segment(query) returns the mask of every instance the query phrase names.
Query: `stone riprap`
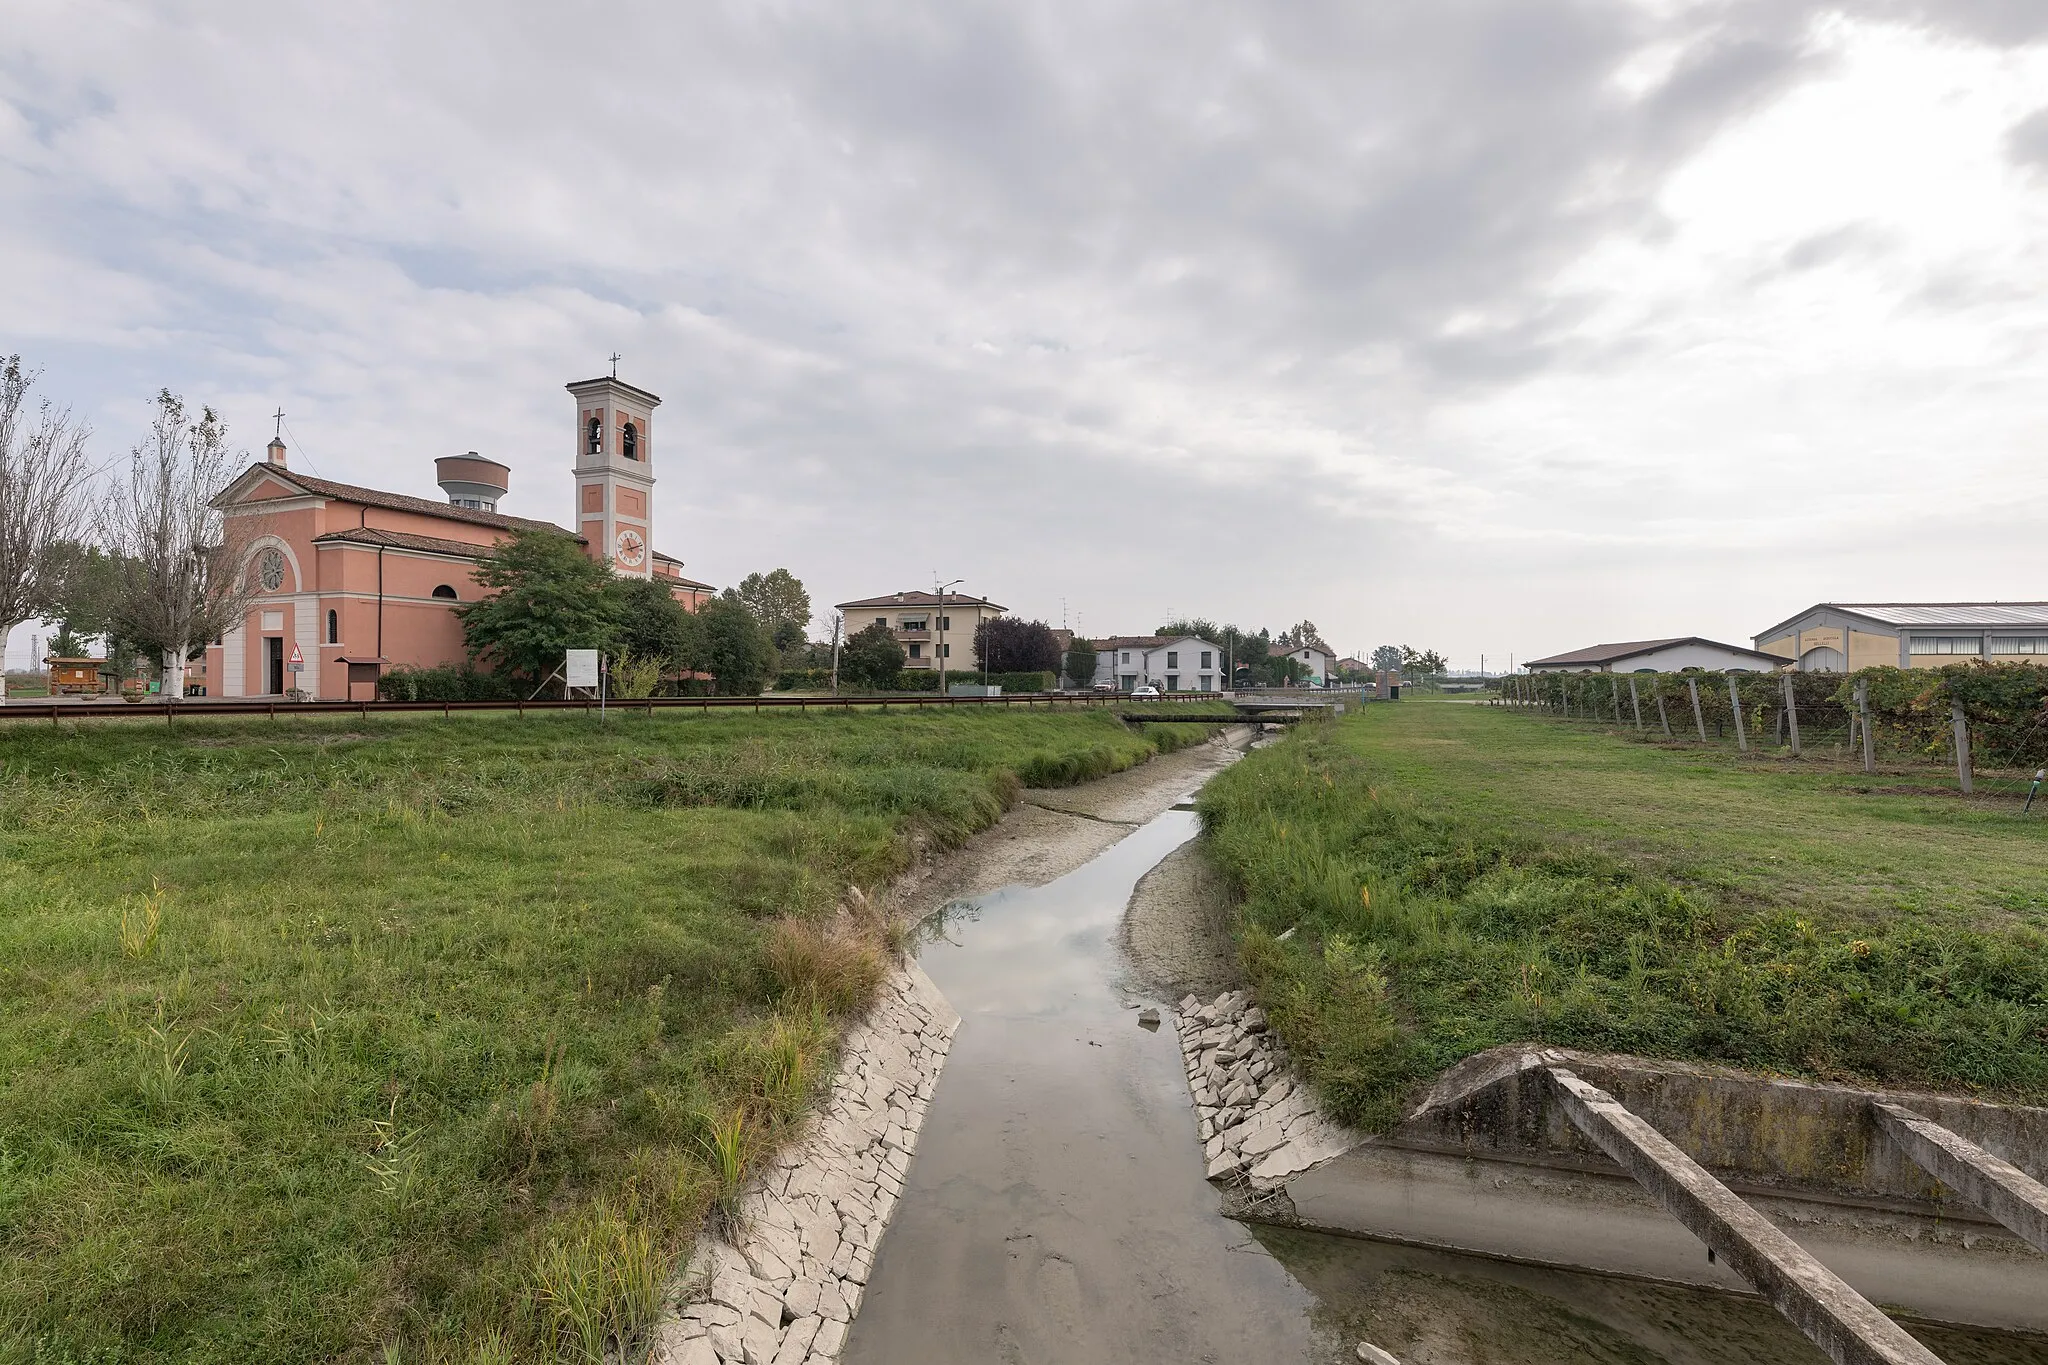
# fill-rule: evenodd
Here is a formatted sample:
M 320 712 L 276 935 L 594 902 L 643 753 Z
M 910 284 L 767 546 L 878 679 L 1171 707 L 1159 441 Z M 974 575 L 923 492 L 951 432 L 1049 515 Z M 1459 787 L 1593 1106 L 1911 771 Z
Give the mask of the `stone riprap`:
M 1356 1146 L 1364 1137 L 1321 1116 L 1312 1092 L 1293 1076 L 1284 1046 L 1269 1032 L 1265 1016 L 1242 991 L 1232 991 L 1207 1004 L 1190 994 L 1178 1004 L 1175 1021 L 1197 1110 L 1199 1135 L 1204 1145 L 1207 1177 L 1213 1181 L 1247 1180 L 1254 1189 L 1267 1190 Z
M 817 1365 L 838 1359 L 882 1236 L 901 1192 L 921 1124 L 960 1017 L 914 961 L 895 973 L 869 1017 L 848 1031 L 830 1098 L 801 1141 L 784 1150 L 751 1186 L 742 1201 L 743 1234 L 737 1246 L 706 1236 L 674 1289 L 654 1334 L 651 1365 Z

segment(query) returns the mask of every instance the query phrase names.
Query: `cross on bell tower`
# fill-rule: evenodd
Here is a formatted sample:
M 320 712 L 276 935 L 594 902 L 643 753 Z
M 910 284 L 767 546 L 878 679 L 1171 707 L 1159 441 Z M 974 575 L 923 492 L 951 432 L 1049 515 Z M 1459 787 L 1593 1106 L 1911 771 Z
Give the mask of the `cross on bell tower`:
M 617 573 L 644 578 L 652 576 L 653 564 L 651 513 L 651 415 L 660 398 L 616 378 L 617 355 L 612 356 L 614 374 L 565 386 L 577 402 L 575 473 L 578 529 L 592 558 L 610 561 Z

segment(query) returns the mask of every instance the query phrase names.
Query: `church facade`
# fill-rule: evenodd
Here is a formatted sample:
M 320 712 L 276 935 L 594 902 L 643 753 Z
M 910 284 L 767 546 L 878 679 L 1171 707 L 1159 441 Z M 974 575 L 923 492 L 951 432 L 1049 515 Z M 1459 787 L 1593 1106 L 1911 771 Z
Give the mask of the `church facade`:
M 660 398 L 612 376 L 567 385 L 575 404 L 573 528 L 502 514 L 496 508 L 509 486 L 510 468 L 472 452 L 435 461 L 445 502 L 320 479 L 292 470 L 281 438 L 225 489 L 214 504 L 228 517 L 254 519 L 244 567 L 260 588 L 240 628 L 228 631 L 206 651 L 205 686 L 212 697 L 257 697 L 298 691 L 319 700 L 372 700 L 378 677 L 393 666 L 431 667 L 461 661 L 466 651 L 454 607 L 485 595 L 473 576 L 478 559 L 518 530 L 538 528 L 572 536 L 620 575 L 660 580 L 692 611 L 715 589 L 683 575 L 681 561 L 652 549 L 653 412 Z

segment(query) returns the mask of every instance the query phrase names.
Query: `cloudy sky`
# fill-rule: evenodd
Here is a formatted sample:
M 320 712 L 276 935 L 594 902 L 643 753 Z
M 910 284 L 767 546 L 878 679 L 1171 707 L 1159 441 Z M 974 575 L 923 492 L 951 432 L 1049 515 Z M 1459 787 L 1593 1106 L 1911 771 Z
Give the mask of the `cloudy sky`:
M 126 451 L 159 385 L 220 406 L 253 450 L 283 407 L 296 463 L 334 479 L 433 496 L 432 458 L 475 448 L 514 467 L 508 512 L 567 521 L 574 418 L 563 384 L 607 369 L 658 393 L 656 544 L 714 583 L 786 564 L 821 604 L 954 578 L 1020 612 L 1100 633 L 1142 631 L 1179 612 L 1279 627 L 1307 615 L 1344 652 L 1398 640 L 1490 665 L 1604 640 L 1698 633 L 1738 641 L 1816 600 L 2048 599 L 2048 6 L 2037 0 L 1431 0 L 1406 4 L 1142 2 L 294 5 L 10 2 L 0 75 L 0 345 L 44 369 L 43 390 L 91 418 L 103 457 Z

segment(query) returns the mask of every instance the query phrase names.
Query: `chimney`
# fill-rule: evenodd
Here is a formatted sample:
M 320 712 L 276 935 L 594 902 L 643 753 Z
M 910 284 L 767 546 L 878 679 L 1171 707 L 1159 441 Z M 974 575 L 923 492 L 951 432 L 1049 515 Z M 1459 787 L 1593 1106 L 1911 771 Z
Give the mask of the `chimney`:
M 280 436 L 274 436 L 266 449 L 266 457 L 268 462 L 279 467 L 287 467 L 287 460 L 286 447 Z
M 483 458 L 473 451 L 461 456 L 441 457 L 436 460 L 437 482 L 447 495 L 452 506 L 495 512 L 499 500 L 506 494 L 509 484 L 509 466 Z

